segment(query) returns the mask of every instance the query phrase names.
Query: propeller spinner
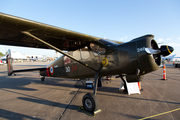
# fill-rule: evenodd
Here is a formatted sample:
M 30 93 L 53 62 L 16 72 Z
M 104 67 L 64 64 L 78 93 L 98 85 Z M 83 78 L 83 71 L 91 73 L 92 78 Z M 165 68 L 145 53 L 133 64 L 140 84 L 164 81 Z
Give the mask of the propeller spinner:
M 164 56 L 166 56 L 170 54 L 174 51 L 174 48 L 170 46 L 164 45 L 160 47 L 161 54 L 160 52 L 160 54 Z

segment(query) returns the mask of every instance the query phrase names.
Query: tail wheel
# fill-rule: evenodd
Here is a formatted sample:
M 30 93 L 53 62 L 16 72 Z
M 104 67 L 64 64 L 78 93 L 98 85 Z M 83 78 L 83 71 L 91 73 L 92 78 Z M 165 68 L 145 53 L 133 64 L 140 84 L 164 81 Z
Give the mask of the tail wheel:
M 41 79 L 41 81 L 44 81 L 45 77 L 44 75 Z
M 82 100 L 83 106 L 86 111 L 91 112 L 92 112 L 98 109 L 98 101 L 97 97 L 93 94 L 92 93 L 88 93 L 85 95 L 84 96 Z

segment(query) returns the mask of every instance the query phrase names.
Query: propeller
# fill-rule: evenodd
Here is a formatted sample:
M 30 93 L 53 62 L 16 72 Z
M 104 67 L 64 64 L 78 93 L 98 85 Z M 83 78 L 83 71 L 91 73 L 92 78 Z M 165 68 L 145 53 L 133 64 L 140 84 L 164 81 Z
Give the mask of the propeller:
M 149 54 L 157 54 L 161 52 L 160 50 L 153 49 L 149 48 L 145 48 L 145 51 Z
M 159 54 L 164 56 L 168 56 L 170 54 L 174 51 L 173 47 L 166 45 L 162 45 L 159 49 L 145 48 L 145 51 L 149 54 Z

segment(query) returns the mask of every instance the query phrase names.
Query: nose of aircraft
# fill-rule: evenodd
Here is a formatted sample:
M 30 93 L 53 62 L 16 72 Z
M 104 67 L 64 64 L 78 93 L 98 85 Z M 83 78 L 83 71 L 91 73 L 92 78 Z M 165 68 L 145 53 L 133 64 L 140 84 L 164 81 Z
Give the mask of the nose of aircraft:
M 168 46 L 169 49 L 171 53 L 174 51 L 174 48 L 170 46 Z
M 174 48 L 170 46 L 164 45 L 160 47 L 161 55 L 166 56 L 170 54 L 174 51 Z

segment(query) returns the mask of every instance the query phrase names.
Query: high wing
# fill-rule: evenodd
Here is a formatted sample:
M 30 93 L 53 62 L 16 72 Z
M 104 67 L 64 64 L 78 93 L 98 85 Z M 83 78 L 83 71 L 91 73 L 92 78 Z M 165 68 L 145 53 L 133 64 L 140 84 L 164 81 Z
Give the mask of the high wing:
M 103 47 L 110 49 L 111 49 L 116 45 L 122 43 L 120 42 L 114 42 L 109 40 L 105 40 L 100 38 L 84 34 L 72 31 L 57 27 L 29 20 L 13 16 L 2 13 L 0 13 L 0 44 L 7 45 L 19 46 L 37 48 L 53 49 L 48 46 L 29 36 L 23 33 L 23 32 L 27 32 L 36 37 L 39 38 L 57 48 L 63 50 L 70 51 L 78 49 L 83 48 L 89 44 L 90 43 L 94 43 L 98 44 Z

